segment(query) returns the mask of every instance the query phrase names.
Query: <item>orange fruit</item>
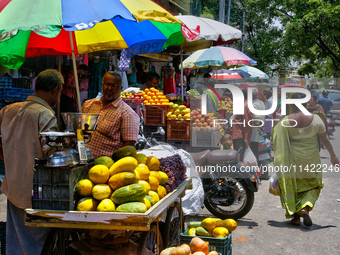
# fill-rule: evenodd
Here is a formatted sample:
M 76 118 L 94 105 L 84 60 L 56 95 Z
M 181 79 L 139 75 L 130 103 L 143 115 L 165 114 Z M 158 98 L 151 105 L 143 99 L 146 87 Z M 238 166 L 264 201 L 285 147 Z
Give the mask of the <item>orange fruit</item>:
M 154 200 L 154 203 L 157 203 L 159 200 L 159 195 L 154 191 L 149 191 L 148 195 Z
M 161 199 L 165 196 L 166 196 L 167 193 L 165 187 L 164 187 L 160 185 L 159 185 L 157 189 L 157 194 L 158 194 L 160 199 Z
M 97 207 L 97 211 L 106 212 L 114 212 L 115 210 L 115 206 L 112 200 L 110 199 L 103 199 L 99 204 Z
M 157 96 L 153 95 L 152 98 L 153 99 L 157 99 Z
M 146 155 L 142 153 L 138 153 L 137 155 L 136 153 L 136 158 L 138 162 L 138 164 L 146 164 L 147 160 L 147 156 Z
M 155 177 L 153 176 L 149 176 L 148 181 L 150 185 L 150 190 L 155 191 L 156 191 L 159 185 L 159 180 Z
M 91 197 L 85 197 L 81 199 L 80 199 L 77 205 L 77 211 L 96 211 L 98 205 L 98 201 Z
M 168 176 L 165 172 L 159 171 L 159 173 L 161 176 L 160 186 L 161 185 L 162 185 L 166 183 L 167 183 L 168 179 Z
M 226 227 L 228 230 L 230 232 L 234 231 L 237 227 L 237 222 L 233 219 L 225 219 L 224 221 L 226 225 Z
M 153 176 L 157 178 L 159 182 L 160 183 L 162 179 L 161 174 L 160 175 L 159 171 L 150 171 L 150 176 Z
M 94 186 L 92 190 L 92 195 L 95 199 L 100 200 L 102 200 L 110 197 L 112 193 L 112 191 L 109 185 L 105 184 L 98 184 Z
M 135 170 L 138 172 L 139 172 L 140 180 L 147 180 L 149 178 L 150 174 L 149 168 L 144 164 L 139 164 Z
M 152 156 L 148 156 L 147 159 L 146 165 L 147 165 L 150 171 L 157 171 L 160 165 L 160 163 L 157 157 Z
M 149 92 L 149 89 L 147 87 L 144 91 L 145 93 Z
M 84 197 L 93 195 L 92 194 L 92 190 L 94 186 L 93 182 L 87 179 L 81 179 L 76 185 L 76 190 L 77 194 Z
M 98 184 L 105 184 L 109 178 L 110 174 L 109 173 L 109 169 L 107 166 L 103 165 L 95 165 L 88 171 L 89 178 L 93 183 Z
M 203 227 L 207 230 L 209 231 L 213 230 L 216 226 L 216 220 L 213 218 L 208 218 L 204 219 L 201 223 L 201 227 Z

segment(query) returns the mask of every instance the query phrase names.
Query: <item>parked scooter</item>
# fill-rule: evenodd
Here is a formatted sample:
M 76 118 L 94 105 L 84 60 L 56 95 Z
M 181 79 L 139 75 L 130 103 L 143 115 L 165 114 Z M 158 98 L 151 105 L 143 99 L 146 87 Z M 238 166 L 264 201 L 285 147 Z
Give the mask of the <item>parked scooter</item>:
M 335 121 L 333 117 L 333 115 L 330 111 L 326 116 L 327 117 L 326 121 L 327 119 L 327 128 L 328 134 L 329 136 L 333 136 L 333 134 L 335 131 L 335 125 L 336 125 Z
M 238 162 L 240 158 L 239 151 L 231 150 L 206 150 L 198 153 L 190 153 L 196 164 L 199 168 L 205 194 L 204 203 L 207 209 L 214 215 L 222 219 L 230 218 L 237 219 L 246 215 L 252 208 L 254 201 L 254 192 L 258 192 L 259 180 L 257 176 L 257 169 L 251 168 L 246 168 Z M 208 170 L 210 166 L 210 172 Z

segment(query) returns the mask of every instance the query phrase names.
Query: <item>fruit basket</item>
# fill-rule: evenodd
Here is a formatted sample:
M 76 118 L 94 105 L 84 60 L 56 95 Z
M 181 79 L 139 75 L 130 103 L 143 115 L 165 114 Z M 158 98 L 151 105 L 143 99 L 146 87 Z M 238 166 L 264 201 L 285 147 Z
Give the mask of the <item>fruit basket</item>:
M 190 140 L 190 123 L 189 121 L 181 120 L 169 120 L 168 118 L 167 125 L 167 139 L 170 140 Z
M 145 105 L 144 118 L 144 124 L 146 125 L 161 126 L 165 126 L 167 118 L 166 115 L 168 111 L 169 106 L 167 105 Z
M 207 242 L 209 249 L 209 251 L 216 251 L 221 255 L 231 255 L 232 253 L 232 233 L 229 234 L 229 235 L 222 239 L 223 238 L 218 238 L 202 236 L 197 236 L 200 238 L 206 242 Z M 189 228 L 187 228 L 185 232 L 180 234 L 180 243 L 183 244 L 189 244 L 192 238 L 196 237 L 188 235 Z

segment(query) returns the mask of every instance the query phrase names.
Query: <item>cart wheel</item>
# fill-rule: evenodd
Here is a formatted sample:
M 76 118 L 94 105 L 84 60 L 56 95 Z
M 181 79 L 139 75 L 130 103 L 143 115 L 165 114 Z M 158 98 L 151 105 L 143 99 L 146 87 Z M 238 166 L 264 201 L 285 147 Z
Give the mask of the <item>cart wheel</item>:
M 147 232 L 142 232 L 142 233 L 138 246 L 138 250 L 137 255 L 144 255 L 157 254 L 157 228 L 156 224 L 152 224 L 150 230 Z M 160 231 L 159 232 L 158 230 L 160 243 L 159 244 L 159 254 L 163 249 L 163 242 L 162 237 Z
M 46 240 L 41 254 L 62 255 L 75 255 L 79 254 L 79 253 L 69 246 L 73 241 L 75 241 L 79 240 L 79 238 L 76 230 L 72 229 L 63 229 L 53 228 L 49 234 Z
M 165 247 L 175 247 L 180 245 L 180 235 L 181 231 L 184 229 L 184 218 L 182 208 L 180 204 L 181 203 L 175 202 L 173 207 L 168 208 L 165 224 L 163 231 L 164 231 L 164 243 Z

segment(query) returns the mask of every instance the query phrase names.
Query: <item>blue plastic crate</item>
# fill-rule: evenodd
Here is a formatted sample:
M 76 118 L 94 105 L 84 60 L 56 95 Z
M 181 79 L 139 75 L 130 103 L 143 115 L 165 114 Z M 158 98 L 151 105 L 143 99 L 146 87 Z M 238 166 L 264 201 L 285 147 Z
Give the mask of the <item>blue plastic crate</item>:
M 209 249 L 209 251 L 216 251 L 221 255 L 232 255 L 232 234 L 231 232 L 228 236 L 223 239 L 219 238 L 200 236 L 196 236 L 207 242 Z M 187 235 L 189 228 L 187 228 L 185 232 L 180 234 L 180 243 L 183 244 L 189 244 L 192 238 L 196 237 Z

